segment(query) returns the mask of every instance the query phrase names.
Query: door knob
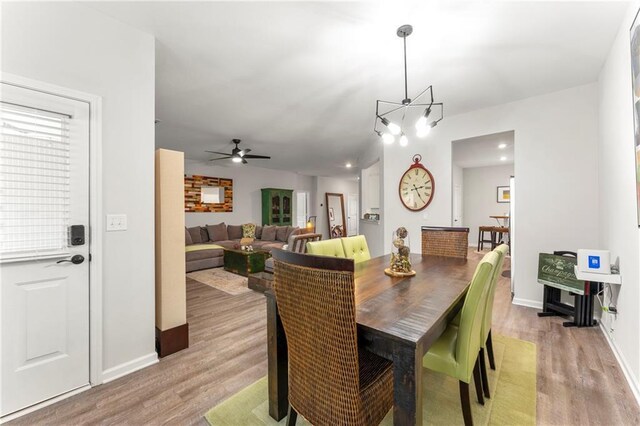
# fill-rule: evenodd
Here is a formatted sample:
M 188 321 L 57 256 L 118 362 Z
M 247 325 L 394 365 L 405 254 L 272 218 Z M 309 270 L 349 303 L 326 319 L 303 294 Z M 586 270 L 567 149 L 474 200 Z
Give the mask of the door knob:
M 78 254 L 73 256 L 72 255 L 71 259 L 66 259 L 60 260 L 56 262 L 58 264 L 68 262 L 75 264 L 79 264 L 83 263 L 85 259 L 83 255 Z

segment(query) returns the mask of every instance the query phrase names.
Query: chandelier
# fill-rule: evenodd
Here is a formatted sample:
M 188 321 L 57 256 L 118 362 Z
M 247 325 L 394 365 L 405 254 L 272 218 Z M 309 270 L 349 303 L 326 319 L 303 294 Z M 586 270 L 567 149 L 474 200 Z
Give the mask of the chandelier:
M 397 29 L 397 36 L 403 38 L 404 50 L 404 91 L 405 95 L 401 103 L 381 100 L 376 100 L 376 116 L 374 126 L 374 132 L 379 136 L 385 144 L 393 144 L 398 136 L 400 146 L 404 146 L 408 145 L 408 138 L 404 128 L 405 119 L 408 113 L 412 108 L 421 110 L 420 116 L 415 123 L 415 135 L 422 138 L 428 135 L 432 128 L 436 126 L 443 118 L 443 104 L 434 102 L 433 89 L 431 85 L 418 94 L 413 100 L 408 97 L 407 70 L 406 39 L 412 33 L 413 29 L 411 25 L 403 25 Z M 427 103 L 417 103 L 423 96 L 428 94 L 429 99 Z M 378 130 L 378 124 L 382 125 L 382 130 Z M 385 112 L 381 112 L 381 107 L 387 109 Z M 400 121 L 395 120 L 401 116 Z

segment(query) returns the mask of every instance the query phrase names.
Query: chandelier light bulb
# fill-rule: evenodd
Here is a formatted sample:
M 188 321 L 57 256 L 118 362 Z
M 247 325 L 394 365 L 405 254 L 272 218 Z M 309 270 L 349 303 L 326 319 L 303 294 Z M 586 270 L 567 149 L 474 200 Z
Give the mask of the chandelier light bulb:
M 384 143 L 388 145 L 393 144 L 395 140 L 394 136 L 389 133 L 383 133 L 381 137 L 383 142 Z
M 381 118 L 381 120 L 382 124 L 386 126 L 390 132 L 391 134 L 395 136 L 400 134 L 401 132 L 401 127 L 396 124 L 392 122 L 391 122 L 386 118 Z
M 407 146 L 408 144 L 408 138 L 404 134 L 400 137 L 399 141 L 399 145 L 403 147 Z
M 242 160 L 242 158 L 240 157 L 233 157 L 232 160 L 232 162 L 236 163 L 240 163 Z

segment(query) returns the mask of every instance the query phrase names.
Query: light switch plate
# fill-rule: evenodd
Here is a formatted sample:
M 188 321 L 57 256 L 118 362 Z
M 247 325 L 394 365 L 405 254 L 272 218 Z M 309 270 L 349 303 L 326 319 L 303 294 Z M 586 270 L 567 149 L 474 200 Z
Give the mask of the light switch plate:
M 108 214 L 106 217 L 106 232 L 119 231 L 123 231 L 127 230 L 127 214 Z

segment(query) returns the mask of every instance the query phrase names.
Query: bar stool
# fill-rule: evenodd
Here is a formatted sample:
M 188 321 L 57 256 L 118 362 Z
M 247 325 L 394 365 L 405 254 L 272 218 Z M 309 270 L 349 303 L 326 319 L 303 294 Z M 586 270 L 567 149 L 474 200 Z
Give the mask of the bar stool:
M 480 251 L 484 249 L 484 243 L 490 243 L 492 251 L 495 247 L 496 235 L 494 229 L 496 228 L 492 226 L 479 226 L 478 241 L 477 251 Z M 487 231 L 490 235 L 490 239 L 487 241 L 485 234 Z
M 494 249 L 501 243 L 508 244 L 506 245 L 510 246 L 510 229 L 507 227 L 494 227 L 494 241 L 492 244 L 492 249 Z M 506 237 L 503 241 L 503 239 L 506 234 Z

